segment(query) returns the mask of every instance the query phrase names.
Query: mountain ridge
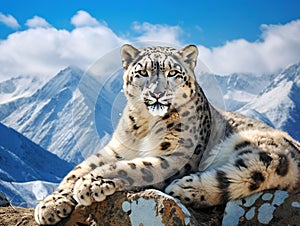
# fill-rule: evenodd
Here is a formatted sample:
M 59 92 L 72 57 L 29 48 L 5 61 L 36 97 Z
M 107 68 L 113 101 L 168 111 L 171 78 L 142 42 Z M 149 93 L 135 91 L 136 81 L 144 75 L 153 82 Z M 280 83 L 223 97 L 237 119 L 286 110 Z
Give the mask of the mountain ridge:
M 97 140 L 78 145 L 85 133 L 90 133 L 90 125 L 87 121 L 92 121 L 93 115 L 92 103 L 96 101 L 90 98 L 96 98 L 98 94 L 88 87 L 84 92 L 77 87 L 84 85 L 86 78 L 82 79 L 84 72 L 78 68 L 74 67 L 67 67 L 51 79 L 44 85 L 29 97 L 19 103 L 17 108 L 2 120 L 3 123 L 17 130 L 24 135 L 40 145 L 44 148 L 58 155 L 62 158 L 70 162 L 79 163 L 86 157 L 82 149 L 85 147 L 90 149 L 89 154 L 98 145 L 99 141 Z M 96 81 L 92 80 L 93 84 L 97 86 Z M 13 105 L 16 101 L 9 104 Z
M 0 148 L 3 153 L 0 157 L 0 190 L 4 191 L 10 198 L 14 197 L 15 203 L 21 203 L 41 199 L 53 190 L 63 175 L 44 167 L 42 163 L 47 159 L 51 162 L 58 162 L 44 155 L 40 155 L 35 164 L 28 162 L 26 157 L 31 156 L 37 157 L 37 153 L 51 152 L 64 160 L 54 165 L 71 166 L 80 162 L 103 146 L 108 142 L 121 114 L 126 101 L 122 92 L 122 77 L 120 71 L 108 78 L 100 80 L 96 77 L 88 74 L 75 67 L 66 67 L 41 87 L 33 84 L 34 89 L 23 87 L 27 91 L 26 95 L 16 91 L 21 89 L 17 87 L 8 87 L 12 83 L 0 83 L 0 91 L 11 94 L 12 100 L 7 99 L 0 104 L 0 131 L 7 135 L 0 138 Z M 243 74 L 237 74 L 222 76 L 208 74 L 197 75 L 197 78 L 211 102 L 221 108 L 242 113 L 248 116 L 264 122 L 276 128 L 287 131 L 296 139 L 300 140 L 300 135 L 297 127 L 300 123 L 299 113 L 300 109 L 300 63 L 287 68 L 278 74 L 259 77 Z M 24 135 L 44 148 L 35 153 L 29 152 L 25 155 L 20 152 L 15 152 L 22 142 L 11 142 L 12 137 L 20 137 Z M 23 146 L 28 152 L 36 149 L 32 145 Z M 72 168 L 66 166 L 65 173 Z M 19 175 L 12 174 L 20 171 Z M 10 161 L 9 165 L 4 163 Z
M 300 134 L 299 130 L 300 118 L 299 114 L 300 110 L 300 63 L 289 66 L 273 78 L 273 79 L 258 95 L 258 96 L 251 101 L 240 109 L 239 108 L 238 112 L 244 114 L 250 109 L 254 109 L 266 117 L 271 121 L 275 128 L 280 129 L 289 133 L 293 137 L 297 140 L 300 140 Z
M 61 181 L 61 180 L 74 166 L 42 148 L 11 128 L 7 127 L 0 122 L 0 149 L 1 153 L 0 160 L 0 191 L 4 192 L 12 201 L 13 204 L 16 205 L 41 198 Z
M 17 130 L 27 137 L 58 156 L 70 162 L 78 163 L 107 143 L 119 119 L 126 101 L 122 92 L 122 80 L 121 71 L 103 80 L 106 83 L 101 83 L 97 77 L 88 74 L 76 67 L 66 67 L 29 97 L 19 99 L 0 105 L 4 113 L 12 106 L 18 106 L 5 117 L 0 118 L 1 122 Z M 264 122 L 276 128 L 286 130 L 299 141 L 300 137 L 293 125 L 300 120 L 295 112 L 300 104 L 296 94 L 298 93 L 298 83 L 291 85 L 299 73 L 300 63 L 291 66 L 274 75 L 266 75 L 262 77 L 244 74 L 234 74 L 226 76 L 212 75 L 197 75 L 197 79 L 203 88 L 209 99 L 220 108 L 241 113 Z M 288 105 L 292 110 L 282 113 L 281 104 L 287 106 L 286 101 L 290 101 Z M 283 86 L 287 78 L 291 87 Z M 274 104 L 274 95 L 278 99 L 279 105 Z M 270 90 L 278 90 L 277 94 L 269 93 Z M 288 124 L 281 123 L 285 120 Z M 266 98 L 267 94 L 271 97 Z M 266 107 L 270 105 L 274 107 Z

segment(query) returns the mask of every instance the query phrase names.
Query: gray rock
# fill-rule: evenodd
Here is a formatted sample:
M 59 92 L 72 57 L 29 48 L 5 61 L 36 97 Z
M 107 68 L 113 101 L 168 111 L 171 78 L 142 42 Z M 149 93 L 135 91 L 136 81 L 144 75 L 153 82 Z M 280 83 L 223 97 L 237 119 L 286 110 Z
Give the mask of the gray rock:
M 300 225 L 300 196 L 298 195 L 289 193 L 285 191 L 277 190 L 275 191 L 268 191 L 257 193 L 253 195 L 246 198 L 228 202 L 225 209 L 225 213 L 222 222 L 222 226 L 249 225 Z

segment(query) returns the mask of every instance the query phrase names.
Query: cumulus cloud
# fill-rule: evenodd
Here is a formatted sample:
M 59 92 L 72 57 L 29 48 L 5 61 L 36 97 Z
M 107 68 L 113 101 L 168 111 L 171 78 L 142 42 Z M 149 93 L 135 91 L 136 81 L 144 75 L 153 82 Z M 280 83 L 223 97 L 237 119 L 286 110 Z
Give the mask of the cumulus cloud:
M 151 43 L 158 42 L 164 42 L 176 47 L 182 47 L 186 44 L 181 40 L 184 32 L 181 27 L 146 23 L 141 23 L 135 22 L 132 27 L 132 35 L 120 36 L 115 33 L 104 23 L 98 21 L 85 11 L 79 11 L 71 18 L 71 22 L 74 26 L 73 30 L 57 29 L 52 26 L 43 18 L 36 16 L 26 22 L 29 29 L 12 33 L 4 40 L 0 41 L 0 80 L 8 79 L 10 77 L 24 74 L 39 75 L 47 79 L 53 76 L 61 69 L 70 65 L 75 65 L 85 69 L 101 57 L 125 43 L 138 41 Z M 210 49 L 204 46 L 199 45 L 199 59 L 201 62 L 198 64 L 201 68 L 208 67 L 210 72 L 220 74 L 241 73 L 239 72 L 258 74 L 274 72 L 289 65 L 300 61 L 300 20 L 296 20 L 284 25 L 261 25 L 262 34 L 260 39 L 254 42 L 250 42 L 243 39 L 229 41 L 222 46 Z M 200 65 L 202 61 L 204 65 Z
M 181 46 L 182 44 L 180 41 L 180 37 L 183 33 L 183 30 L 178 26 L 171 26 L 160 24 L 152 24 L 145 22 L 144 23 L 134 22 L 132 27 L 135 32 L 139 35 L 135 38 L 135 41 L 140 42 L 147 42 L 156 41 L 165 42 L 166 44 L 170 44 L 173 46 Z
M 45 19 L 38 16 L 34 16 L 33 18 L 27 20 L 26 22 L 26 26 L 28 26 L 30 28 L 39 28 L 37 27 L 46 28 L 51 27 L 51 26 Z
M 117 35 L 104 23 L 98 21 L 85 11 L 79 11 L 71 18 L 71 22 L 75 27 L 73 30 L 57 29 L 51 26 L 45 19 L 36 16 L 31 19 L 27 20 L 26 24 L 30 29 L 13 33 L 0 43 L 0 81 L 9 77 L 21 74 L 26 74 L 39 75 L 47 79 L 51 77 L 61 69 L 70 65 L 75 65 L 85 69 L 102 56 L 125 43 L 140 41 L 163 41 L 169 43 L 179 43 L 178 39 L 180 30 L 180 27 L 170 27 L 162 25 L 140 24 L 143 28 L 135 24 L 135 28 L 134 32 L 139 32 L 138 38 L 130 37 L 125 38 Z
M 99 23 L 99 22 L 88 13 L 86 11 L 80 10 L 72 17 L 71 22 L 75 27 L 93 27 L 101 25 Z
M 35 17 L 30 21 L 36 23 L 30 23 L 30 28 L 34 27 L 36 29 L 29 29 L 11 34 L 7 39 L 0 42 L 0 81 L 9 77 L 24 74 L 38 75 L 47 79 L 51 77 L 61 69 L 70 65 L 75 65 L 85 69 L 97 59 L 113 49 L 122 45 L 126 41 L 120 38 L 109 28 L 99 23 L 97 27 L 77 27 L 70 31 L 62 29 L 57 29 L 46 24 L 39 18 Z
M 16 29 L 20 28 L 20 26 L 17 20 L 11 15 L 4 15 L 4 14 L 0 12 L 0 22 L 11 28 Z
M 291 64 L 300 62 L 300 20 L 296 20 L 284 25 L 262 25 L 261 28 L 262 32 L 261 39 L 254 42 L 250 42 L 244 39 L 240 39 L 227 42 L 225 45 L 211 49 L 209 49 L 203 46 L 199 46 L 200 58 L 210 69 L 213 72 L 219 74 L 244 73 L 258 74 L 273 73 Z

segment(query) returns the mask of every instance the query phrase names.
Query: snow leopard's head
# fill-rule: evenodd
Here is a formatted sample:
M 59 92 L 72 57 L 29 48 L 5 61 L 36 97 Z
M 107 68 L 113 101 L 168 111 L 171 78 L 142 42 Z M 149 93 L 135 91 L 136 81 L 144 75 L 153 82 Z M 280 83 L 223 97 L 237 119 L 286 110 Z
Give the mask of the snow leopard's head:
M 134 106 L 143 103 L 144 107 L 146 107 L 149 113 L 154 116 L 163 116 L 173 107 L 175 108 L 187 102 L 195 93 L 195 82 L 194 69 L 197 61 L 198 51 L 196 46 L 191 45 L 179 50 L 168 47 L 152 47 L 141 49 L 137 49 L 131 45 L 125 44 L 121 50 L 121 54 L 124 70 L 124 83 L 123 88 L 129 102 Z

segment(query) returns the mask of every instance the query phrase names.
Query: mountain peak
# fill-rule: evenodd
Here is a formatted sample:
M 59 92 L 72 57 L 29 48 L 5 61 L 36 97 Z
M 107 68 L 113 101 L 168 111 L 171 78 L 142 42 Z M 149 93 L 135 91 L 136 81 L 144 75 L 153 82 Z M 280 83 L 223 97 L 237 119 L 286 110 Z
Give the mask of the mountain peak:
M 278 77 L 281 79 L 285 79 L 283 78 L 289 79 L 289 80 L 294 82 L 297 83 L 298 86 L 300 86 L 300 62 L 296 64 L 294 64 L 289 66 L 280 73 Z
M 282 86 L 285 92 L 283 93 L 286 93 L 287 89 L 291 89 L 295 86 L 300 87 L 300 63 L 298 63 L 289 66 L 281 71 L 279 74 L 275 76 L 269 84 L 269 85 L 264 88 L 260 94 L 260 95 L 264 95 L 262 94 L 270 92 L 273 90 L 277 87 Z
M 48 82 L 39 90 L 35 93 L 35 98 L 42 99 L 48 99 L 54 96 L 62 90 L 66 88 L 70 90 L 72 92 L 75 90 L 79 83 L 81 78 L 82 78 L 84 72 L 80 69 L 76 67 L 72 66 L 70 66 L 60 71 Z
M 14 77 L 9 79 L 2 82 L 0 82 L 0 104 L 4 104 L 18 99 L 23 98 L 30 96 L 35 92 L 36 92 L 41 85 L 42 85 L 42 81 L 36 77 L 32 76 L 27 76 L 19 75 L 21 76 Z

